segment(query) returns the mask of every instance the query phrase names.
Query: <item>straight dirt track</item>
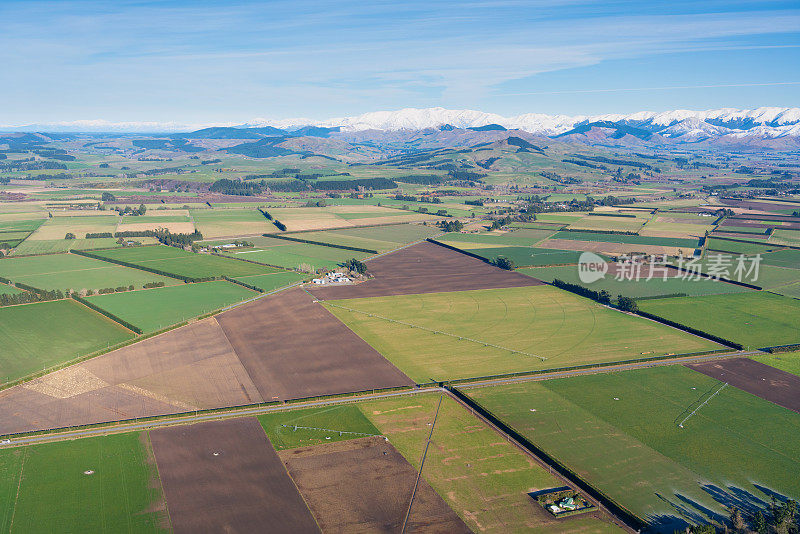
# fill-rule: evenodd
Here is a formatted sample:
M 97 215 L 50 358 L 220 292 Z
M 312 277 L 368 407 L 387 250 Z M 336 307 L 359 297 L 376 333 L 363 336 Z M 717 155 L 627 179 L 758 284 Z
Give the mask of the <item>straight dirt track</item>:
M 800 377 L 747 358 L 734 358 L 702 363 L 686 364 L 690 368 L 711 377 L 730 384 L 742 390 L 794 411 L 800 413 Z
M 324 532 L 377 532 L 400 533 L 416 478 L 416 471 L 393 446 L 380 436 L 360 439 L 279 452 L 287 468 Z M 425 480 L 421 479 L 414 500 L 406 531 L 432 533 L 467 533 L 471 531 Z
M 369 272 L 375 277 L 356 285 L 311 289 L 314 296 L 322 300 L 384 296 L 500 288 L 540 285 L 540 281 L 512 271 L 506 271 L 490 265 L 483 261 L 429 242 L 422 242 L 367 262 Z
M 354 333 L 303 290 L 298 288 L 278 293 L 235 308 L 218 316 L 219 323 L 259 392 L 265 401 L 343 393 L 399 386 L 410 386 L 414 383 L 374 349 Z
M 282 533 L 320 533 L 319 528 L 257 420 L 253 418 L 244 418 L 157 429 L 149 432 L 166 498 L 173 529 L 177 533 L 261 532 Z

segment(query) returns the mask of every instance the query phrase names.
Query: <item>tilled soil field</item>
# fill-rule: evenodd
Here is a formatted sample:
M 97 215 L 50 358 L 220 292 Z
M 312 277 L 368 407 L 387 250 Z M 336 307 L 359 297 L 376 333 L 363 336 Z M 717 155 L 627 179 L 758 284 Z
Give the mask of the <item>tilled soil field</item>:
M 416 471 L 395 448 L 382 437 L 371 437 L 284 451 L 279 453 L 321 528 L 325 533 L 366 532 L 400 533 L 402 528 L 416 480 Z M 444 533 L 451 534 L 471 532 L 465 524 L 423 478 L 417 489 L 405 532 Z
M 742 390 L 794 411 L 800 413 L 800 377 L 747 358 L 735 358 L 703 363 L 687 364 L 689 368 L 721 381 L 726 382 Z
M 503 270 L 490 265 L 483 261 L 429 242 L 422 242 L 367 262 L 368 269 L 374 278 L 355 285 L 321 288 L 311 290 L 315 297 L 326 300 L 442 292 L 540 285 L 539 281 L 515 272 Z
M 218 316 L 219 323 L 261 395 L 265 401 L 342 393 L 389 387 L 414 385 L 412 381 L 381 355 L 331 314 L 302 289 L 297 288 L 281 292 L 238 307 Z
M 278 533 L 320 533 L 319 528 L 257 420 L 254 417 L 163 428 L 151 431 L 150 436 L 167 502 L 172 526 L 175 533 L 263 532 Z

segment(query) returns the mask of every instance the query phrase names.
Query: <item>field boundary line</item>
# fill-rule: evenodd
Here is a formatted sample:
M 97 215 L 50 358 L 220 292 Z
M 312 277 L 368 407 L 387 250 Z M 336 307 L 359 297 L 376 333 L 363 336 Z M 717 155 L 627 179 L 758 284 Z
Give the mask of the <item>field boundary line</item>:
M 431 426 L 430 430 L 417 474 L 406 514 L 402 525 L 401 534 L 405 533 L 419 484 L 421 478 L 424 465 L 438 417 L 444 394 L 443 392 L 440 396 Z
M 413 328 L 417 328 L 431 333 L 444 335 L 455 338 L 459 340 L 464 340 L 490 347 L 496 348 L 502 350 L 537 358 L 545 362 L 547 358 L 526 352 L 493 344 L 467 337 L 436 330 L 385 317 L 372 313 L 353 309 L 326 301 L 326 304 L 352 312 L 364 314 L 370 317 L 375 317 L 390 322 L 399 324 Z

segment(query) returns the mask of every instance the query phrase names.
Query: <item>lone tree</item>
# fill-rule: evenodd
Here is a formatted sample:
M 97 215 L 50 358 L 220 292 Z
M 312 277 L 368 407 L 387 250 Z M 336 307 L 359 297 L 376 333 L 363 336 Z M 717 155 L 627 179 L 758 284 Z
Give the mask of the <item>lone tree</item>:
M 623 311 L 634 312 L 638 311 L 638 307 L 637 303 L 634 299 L 625 296 L 619 295 L 617 300 L 618 308 Z
M 494 266 L 506 270 L 514 270 L 515 266 L 513 260 L 510 259 L 503 256 L 499 256 L 491 262 Z
M 104 202 L 111 202 L 116 200 L 116 198 L 112 193 L 108 192 L 103 192 L 101 196 L 101 200 Z
M 65 239 L 67 240 L 71 240 L 76 239 L 75 233 L 69 232 L 67 234 L 66 232 Z

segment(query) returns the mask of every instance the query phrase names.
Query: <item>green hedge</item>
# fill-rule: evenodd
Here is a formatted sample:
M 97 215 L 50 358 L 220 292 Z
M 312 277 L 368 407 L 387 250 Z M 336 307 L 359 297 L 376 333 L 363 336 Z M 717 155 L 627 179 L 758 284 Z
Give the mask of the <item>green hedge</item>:
M 800 351 L 800 344 L 791 344 L 787 345 L 768 347 L 761 350 L 765 350 L 770 353 L 780 353 L 793 352 Z
M 637 310 L 635 313 L 641 316 L 667 325 L 710 340 L 736 349 L 737 350 L 743 350 L 743 345 L 686 325 L 640 310 Z
M 126 321 L 98 306 L 81 297 L 74 293 L 73 292 L 72 298 L 78 302 L 107 317 L 139 335 L 143 333 L 142 329 Z
M 215 280 L 217 277 L 194 278 L 167 272 L 162 270 L 136 264 L 117 259 L 102 256 L 85 251 L 77 250 L 74 249 L 69 252 L 71 253 L 103 261 L 116 264 L 135 269 L 145 271 L 183 281 L 187 283 Z
M 264 290 L 260 288 L 255 286 L 227 276 L 223 275 L 222 279 L 235 284 L 242 286 L 251 290 L 256 291 L 260 293 L 264 293 Z

